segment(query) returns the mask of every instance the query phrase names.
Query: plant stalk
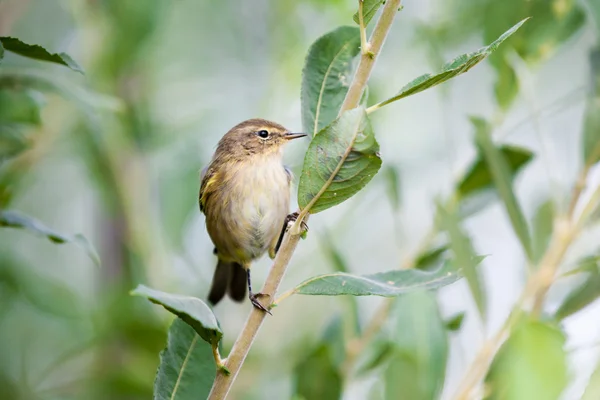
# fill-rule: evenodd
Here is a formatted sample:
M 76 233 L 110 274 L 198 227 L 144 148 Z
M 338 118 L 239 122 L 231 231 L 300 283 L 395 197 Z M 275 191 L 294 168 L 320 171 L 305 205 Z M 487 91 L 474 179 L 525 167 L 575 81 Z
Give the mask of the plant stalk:
M 388 0 L 377 23 L 370 41 L 372 56 L 361 53 L 361 59 L 355 75 L 341 108 L 340 113 L 358 106 L 360 99 L 372 70 L 375 61 L 392 24 L 401 0 Z M 208 398 L 210 400 L 216 400 L 225 399 L 230 390 L 259 330 L 266 316 L 263 311 L 253 308 L 225 363 L 225 367 L 230 371 L 230 375 L 226 375 L 223 371 L 219 370 Z M 302 219 L 298 218 L 294 226 L 289 229 L 284 238 L 261 292 L 270 295 L 267 307 L 272 304 L 277 290 L 292 256 L 300 239 L 298 232 Z

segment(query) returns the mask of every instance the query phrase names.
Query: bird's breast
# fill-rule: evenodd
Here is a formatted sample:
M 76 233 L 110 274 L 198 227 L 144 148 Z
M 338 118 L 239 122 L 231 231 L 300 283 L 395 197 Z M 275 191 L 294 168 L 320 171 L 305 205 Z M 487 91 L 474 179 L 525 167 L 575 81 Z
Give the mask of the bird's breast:
M 212 237 L 216 236 L 221 243 L 215 243 L 219 252 L 240 262 L 243 257 L 247 261 L 260 257 L 276 241 L 283 225 L 283 221 L 289 210 L 289 193 L 290 189 L 289 178 L 280 158 L 270 157 L 237 164 L 230 168 L 223 181 L 221 196 L 215 196 L 213 210 L 219 209 L 223 211 L 207 219 L 207 227 Z

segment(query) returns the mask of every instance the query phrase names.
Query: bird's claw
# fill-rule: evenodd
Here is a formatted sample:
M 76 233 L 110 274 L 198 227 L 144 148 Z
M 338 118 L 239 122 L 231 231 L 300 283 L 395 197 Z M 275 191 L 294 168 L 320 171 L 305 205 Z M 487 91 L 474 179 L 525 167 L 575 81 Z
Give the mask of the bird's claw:
M 299 217 L 299 212 L 296 211 L 286 216 L 286 223 L 288 227 L 289 228 L 292 224 L 296 222 L 298 217 Z M 301 223 L 301 235 L 304 236 L 309 229 L 307 224 L 303 221 Z
M 268 309 L 261 304 L 258 300 L 259 297 L 267 296 L 271 296 L 269 294 L 259 293 L 254 294 L 250 293 L 249 298 L 251 302 L 254 307 L 269 314 L 269 315 L 273 315 L 272 314 L 269 309 Z

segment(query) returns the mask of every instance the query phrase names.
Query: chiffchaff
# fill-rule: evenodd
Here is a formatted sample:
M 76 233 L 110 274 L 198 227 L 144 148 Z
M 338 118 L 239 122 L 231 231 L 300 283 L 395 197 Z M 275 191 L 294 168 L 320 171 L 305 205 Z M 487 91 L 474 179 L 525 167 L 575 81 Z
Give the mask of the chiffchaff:
M 254 294 L 251 287 L 250 268 L 251 262 L 260 257 L 268 250 L 269 256 L 273 259 L 288 222 L 294 215 L 288 216 L 290 192 L 291 173 L 282 163 L 282 146 L 291 139 L 302 137 L 306 134 L 291 133 L 281 125 L 262 119 L 251 119 L 238 124 L 226 133 L 220 141 L 211 162 L 202 174 L 199 198 L 200 209 L 206 216 L 206 227 L 215 249 L 218 260 L 208 299 L 212 304 L 218 303 L 226 293 L 235 301 L 243 301 L 248 284 L 250 302 L 257 308 L 269 312 L 257 299 L 262 293 Z

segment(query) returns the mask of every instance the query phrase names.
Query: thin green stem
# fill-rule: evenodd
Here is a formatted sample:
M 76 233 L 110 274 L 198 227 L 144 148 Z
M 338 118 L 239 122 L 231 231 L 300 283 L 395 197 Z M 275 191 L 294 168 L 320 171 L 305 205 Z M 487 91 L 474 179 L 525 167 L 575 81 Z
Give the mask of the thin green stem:
M 359 23 L 361 42 L 361 53 L 367 55 L 371 57 L 374 55 L 370 50 L 370 45 L 367 40 L 366 35 L 366 27 L 364 23 L 364 0 L 359 0 L 359 9 L 358 13 L 359 17 Z

